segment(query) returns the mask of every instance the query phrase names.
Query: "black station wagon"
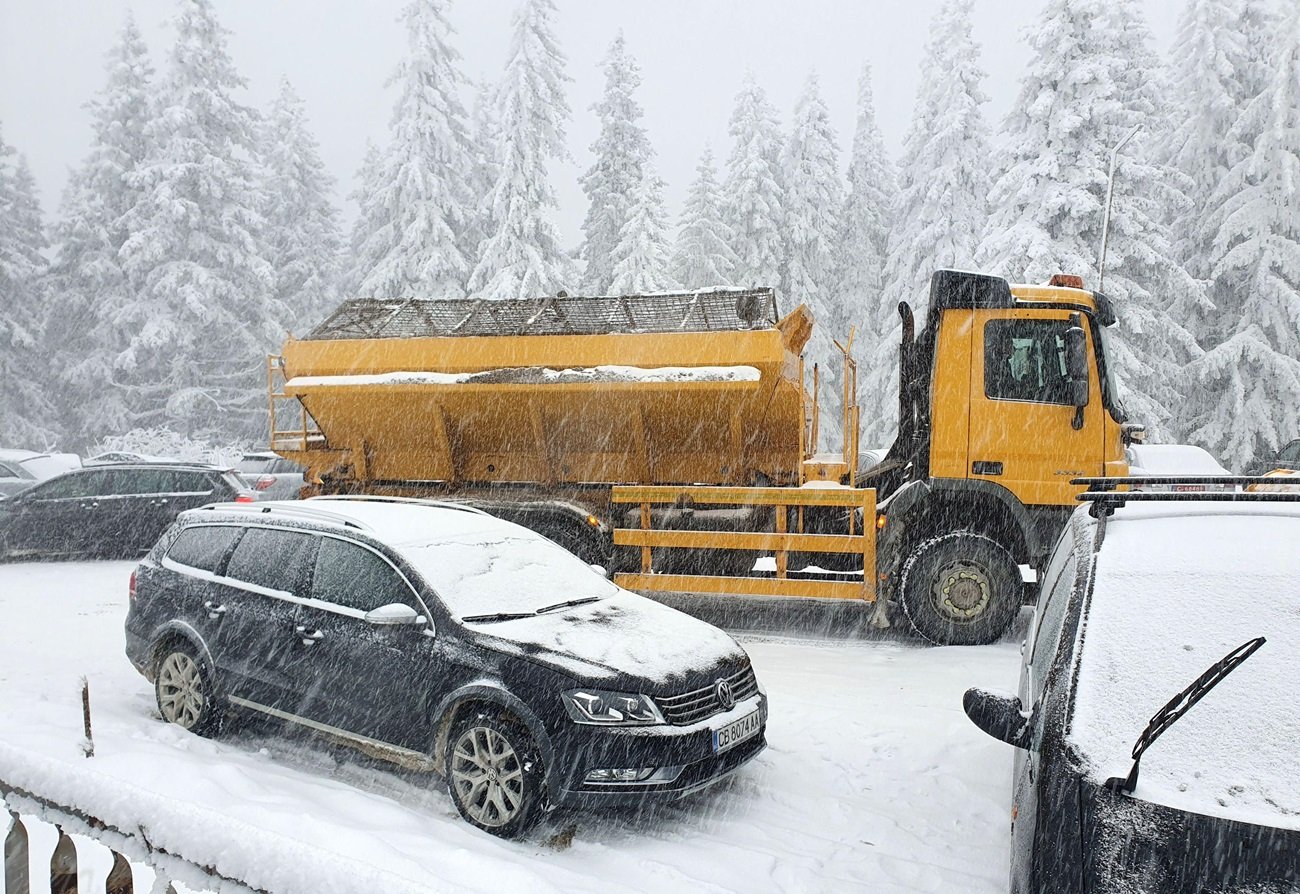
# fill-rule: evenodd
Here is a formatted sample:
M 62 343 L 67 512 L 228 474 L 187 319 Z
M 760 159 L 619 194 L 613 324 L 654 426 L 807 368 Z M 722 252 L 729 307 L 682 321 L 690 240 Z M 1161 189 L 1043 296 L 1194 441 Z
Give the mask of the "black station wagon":
M 200 734 L 215 733 L 231 709 L 269 715 L 404 766 L 443 773 L 461 816 L 480 829 L 509 838 L 520 835 L 551 806 L 626 805 L 679 797 L 718 782 L 750 760 L 765 747 L 766 699 L 744 650 L 723 631 L 616 586 L 591 567 L 540 535 L 467 506 L 382 498 L 315 498 L 308 501 L 211 506 L 182 514 L 135 571 L 126 626 L 126 653 L 136 668 L 154 683 L 161 717 Z
M 182 511 L 209 503 L 239 500 L 253 501 L 253 494 L 233 472 L 213 466 L 179 463 L 102 464 L 63 473 L 33 486 L 8 500 L 0 501 L 0 557 L 87 555 L 94 556 L 138 556 L 148 551 Z
M 1294 675 L 1300 648 L 1300 550 L 1300 493 L 1086 493 L 1098 510 L 1075 512 L 1043 575 L 1040 602 L 1026 642 L 1018 697 L 975 689 L 966 692 L 965 711 L 981 729 L 1017 748 L 1013 781 L 1011 890 L 1023 894 L 1142 894 L 1273 894 L 1300 891 L 1300 710 Z M 1192 487 L 1199 479 L 1167 480 L 1169 487 Z

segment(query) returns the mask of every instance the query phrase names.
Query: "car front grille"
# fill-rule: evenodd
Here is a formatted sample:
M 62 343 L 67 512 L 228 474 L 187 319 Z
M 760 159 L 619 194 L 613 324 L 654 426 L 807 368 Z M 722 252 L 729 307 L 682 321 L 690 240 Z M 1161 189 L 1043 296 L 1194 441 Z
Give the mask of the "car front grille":
M 654 701 L 660 708 L 666 720 L 672 725 L 688 725 L 710 717 L 724 710 L 716 695 L 716 682 L 707 686 L 674 696 L 655 696 Z M 758 685 L 751 665 L 736 674 L 724 677 L 728 682 L 736 703 L 750 698 L 758 692 Z

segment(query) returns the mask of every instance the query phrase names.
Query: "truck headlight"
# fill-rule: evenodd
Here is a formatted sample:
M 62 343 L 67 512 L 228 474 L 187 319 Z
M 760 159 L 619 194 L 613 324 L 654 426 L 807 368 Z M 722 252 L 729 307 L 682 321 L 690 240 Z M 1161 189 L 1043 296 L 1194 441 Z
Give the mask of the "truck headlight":
M 576 723 L 604 725 L 644 725 L 665 723 L 663 715 L 651 699 L 647 695 L 612 692 L 593 689 L 576 689 L 563 693 L 563 701 L 570 716 Z

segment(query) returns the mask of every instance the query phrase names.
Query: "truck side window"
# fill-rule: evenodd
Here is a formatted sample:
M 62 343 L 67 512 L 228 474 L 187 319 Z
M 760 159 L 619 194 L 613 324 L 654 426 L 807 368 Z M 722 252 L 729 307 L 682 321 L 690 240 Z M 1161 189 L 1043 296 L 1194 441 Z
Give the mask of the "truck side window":
M 984 360 L 985 394 L 992 399 L 1069 405 L 1071 401 L 1065 354 L 1065 334 L 1070 322 L 1063 320 L 1044 320 L 998 319 L 989 321 L 985 327 L 985 355 Z

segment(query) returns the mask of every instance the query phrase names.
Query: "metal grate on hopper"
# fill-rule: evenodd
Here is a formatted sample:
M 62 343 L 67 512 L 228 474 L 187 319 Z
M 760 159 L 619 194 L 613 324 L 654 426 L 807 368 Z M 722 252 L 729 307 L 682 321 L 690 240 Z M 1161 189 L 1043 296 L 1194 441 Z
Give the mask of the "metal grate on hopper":
M 513 301 L 499 301 L 464 299 L 346 300 L 305 338 L 312 340 L 471 336 L 555 335 L 695 331 L 726 331 L 773 327 L 778 319 L 775 291 L 770 288 L 753 289 L 716 289 L 685 292 L 596 297 L 561 296 Z

